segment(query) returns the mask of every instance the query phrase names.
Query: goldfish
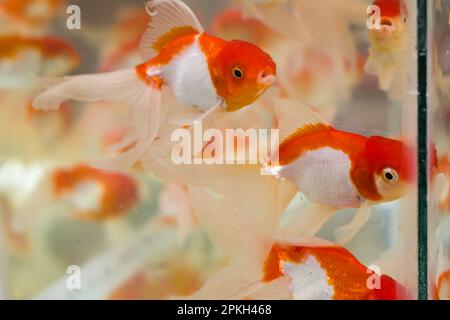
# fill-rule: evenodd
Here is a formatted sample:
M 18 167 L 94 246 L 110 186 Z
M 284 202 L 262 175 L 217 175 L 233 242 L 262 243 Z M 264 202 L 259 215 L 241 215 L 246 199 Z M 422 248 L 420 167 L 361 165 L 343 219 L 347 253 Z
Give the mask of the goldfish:
M 281 244 L 277 243 L 272 248 L 264 264 L 264 269 L 263 281 L 268 282 L 287 276 L 291 278 L 294 299 L 322 299 L 345 300 L 383 300 L 406 299 L 406 290 L 403 286 L 387 275 L 378 275 L 373 271 L 362 264 L 346 249 L 338 246 L 302 246 Z M 374 284 L 378 281 L 378 287 Z M 302 287 L 308 285 L 306 288 Z
M 0 4 L 0 17 L 6 18 L 9 21 L 13 22 L 15 28 L 19 28 L 23 31 L 32 32 L 48 23 L 64 2 L 61 0 L 2 0 Z
M 29 82 L 31 72 L 40 72 L 47 76 L 54 76 L 74 69 L 80 63 L 80 55 L 76 49 L 68 42 L 57 37 L 49 36 L 34 36 L 8 35 L 6 36 L 0 36 L 0 70 L 2 70 L 2 76 L 0 79 L 0 88 L 13 88 Z M 24 76 L 28 78 L 24 82 Z
M 406 56 L 409 45 L 409 38 L 407 21 L 408 17 L 408 12 L 406 4 L 403 0 L 375 0 L 372 5 L 378 7 L 380 16 L 376 17 L 377 11 L 372 11 L 369 15 L 369 19 L 374 18 L 374 22 L 368 31 L 370 45 L 368 58 L 365 67 L 366 73 L 378 76 L 379 85 L 382 90 L 387 91 L 392 99 L 399 99 L 405 91 L 406 86 L 407 62 Z
M 119 173 L 106 172 L 83 165 L 78 165 L 72 168 L 57 170 L 52 175 L 53 194 L 56 199 L 68 199 L 72 204 L 78 208 L 77 217 L 90 220 L 99 221 L 111 218 L 118 217 L 127 212 L 137 204 L 139 196 L 137 183 L 130 176 Z
M 408 191 L 415 178 L 412 149 L 403 141 L 379 136 L 368 137 L 353 133 L 339 130 L 323 122 L 319 116 L 306 106 L 294 100 L 282 99 L 275 99 L 274 108 L 279 122 L 280 132 L 280 145 L 267 164 L 268 172 L 279 179 L 286 179 L 295 185 L 302 194 L 311 202 L 303 214 L 296 216 L 298 221 L 288 220 L 285 232 L 296 234 L 306 233 L 313 234 L 318 231 L 325 221 L 340 208 L 359 208 L 351 223 L 338 229 L 336 235 L 337 243 L 346 243 L 352 239 L 369 218 L 371 213 L 370 205 L 399 199 Z
M 134 146 L 129 150 L 99 166 L 108 169 L 124 169 L 135 163 L 143 154 L 156 137 L 164 113 L 161 109 L 162 89 L 167 88 L 176 99 L 188 106 L 196 108 L 204 113 L 197 120 L 203 120 L 216 111 L 233 112 L 249 105 L 264 93 L 276 81 L 276 65 L 268 54 L 253 44 L 238 40 L 226 41 L 205 33 L 197 18 L 187 5 L 179 0 L 155 0 L 147 2 L 146 9 L 150 16 L 150 22 L 141 39 L 140 52 L 145 62 L 133 68 L 98 74 L 67 77 L 38 96 L 33 103 L 35 109 L 56 110 L 62 102 L 68 99 L 87 101 L 105 100 L 110 101 L 122 101 L 130 105 L 132 124 L 135 130 L 124 139 Z
M 407 299 L 409 294 L 404 286 L 389 276 L 384 274 L 379 275 L 356 259 L 347 249 L 332 243 L 320 239 L 307 236 L 297 236 L 293 238 L 275 238 L 270 233 L 258 232 L 257 241 L 248 239 L 255 234 L 243 236 L 239 232 L 246 230 L 251 233 L 254 229 L 247 229 L 248 225 L 239 226 L 236 222 L 234 235 L 228 235 L 237 238 L 233 241 L 239 243 L 245 248 L 232 251 L 228 265 L 218 271 L 207 280 L 203 287 L 189 298 L 194 299 L 284 299 L 307 300 L 382 300 Z M 265 230 L 270 230 L 264 223 L 258 225 Z

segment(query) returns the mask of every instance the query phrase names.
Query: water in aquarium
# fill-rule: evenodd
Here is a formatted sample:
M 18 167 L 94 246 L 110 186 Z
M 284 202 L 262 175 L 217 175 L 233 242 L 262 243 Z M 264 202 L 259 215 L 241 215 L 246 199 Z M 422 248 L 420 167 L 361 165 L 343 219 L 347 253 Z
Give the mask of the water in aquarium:
M 0 299 L 224 299 L 367 300 L 450 299 L 450 111 L 450 4 L 443 0 L 426 1 L 427 15 L 420 11 L 422 1 L 410 0 L 95 0 L 1 0 L 0 5 Z M 424 27 L 418 22 L 421 16 L 427 22 Z

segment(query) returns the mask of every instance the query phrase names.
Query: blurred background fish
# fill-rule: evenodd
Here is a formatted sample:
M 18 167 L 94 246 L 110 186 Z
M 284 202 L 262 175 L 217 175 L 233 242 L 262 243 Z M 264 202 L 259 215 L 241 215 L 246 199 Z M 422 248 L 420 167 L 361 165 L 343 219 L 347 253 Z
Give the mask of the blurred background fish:
M 400 99 L 405 92 L 407 72 L 408 67 L 405 58 L 408 51 L 408 46 L 411 45 L 411 40 L 407 22 L 409 18 L 408 10 L 406 4 L 403 0 L 375 0 L 373 3 L 374 10 L 369 10 L 369 18 L 374 17 L 374 21 L 368 31 L 370 44 L 369 55 L 365 68 L 367 73 L 378 76 L 379 84 L 381 89 L 388 92 L 390 97 L 394 99 Z

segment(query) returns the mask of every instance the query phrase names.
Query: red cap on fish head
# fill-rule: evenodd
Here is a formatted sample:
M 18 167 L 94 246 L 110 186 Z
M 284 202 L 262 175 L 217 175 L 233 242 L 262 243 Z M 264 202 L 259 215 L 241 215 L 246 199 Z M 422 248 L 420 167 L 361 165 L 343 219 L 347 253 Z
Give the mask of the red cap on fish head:
M 384 17 L 389 17 L 394 18 L 403 15 L 407 16 L 407 8 L 403 0 L 375 0 L 372 4 L 379 7 L 381 11 L 381 16 Z

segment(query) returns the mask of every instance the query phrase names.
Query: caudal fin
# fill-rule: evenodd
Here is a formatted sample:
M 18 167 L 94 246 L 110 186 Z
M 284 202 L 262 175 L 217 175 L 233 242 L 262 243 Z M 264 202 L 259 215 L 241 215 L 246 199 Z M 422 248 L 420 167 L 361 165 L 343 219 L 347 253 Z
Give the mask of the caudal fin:
M 36 110 L 57 110 L 64 101 L 71 99 L 88 102 L 107 101 L 125 102 L 130 108 L 132 133 L 124 138 L 134 143 L 134 147 L 117 157 L 97 163 L 96 166 L 108 170 L 122 170 L 134 164 L 145 151 L 148 146 L 155 138 L 159 128 L 160 118 L 161 92 L 157 86 L 152 86 L 140 79 L 135 69 L 131 68 L 112 72 L 89 75 L 83 75 L 66 77 L 57 82 L 53 81 L 54 85 L 46 84 L 47 90 L 36 97 L 32 104 Z
M 99 74 L 72 76 L 62 78 L 57 81 L 54 79 L 51 81 L 42 80 L 42 84 L 48 89 L 35 98 L 32 104 L 34 109 L 47 111 L 52 110 L 57 110 L 64 101 L 71 99 L 88 102 L 103 101 L 126 101 L 132 98 L 136 91 L 142 81 L 138 79 L 135 69 L 127 69 L 117 71 Z

